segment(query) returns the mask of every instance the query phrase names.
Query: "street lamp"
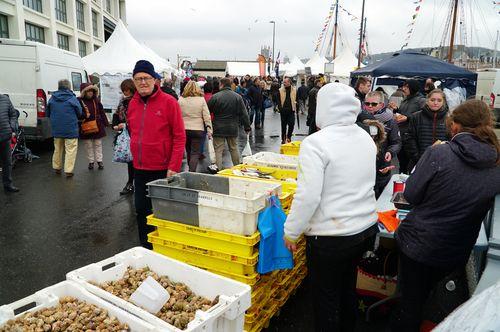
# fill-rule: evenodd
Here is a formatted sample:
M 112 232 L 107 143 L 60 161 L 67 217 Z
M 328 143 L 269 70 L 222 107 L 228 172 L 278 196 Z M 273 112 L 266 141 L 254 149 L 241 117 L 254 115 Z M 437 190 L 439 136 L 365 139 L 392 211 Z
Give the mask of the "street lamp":
M 273 36 L 272 53 L 272 69 L 274 72 L 275 68 L 275 63 L 274 59 L 275 55 L 274 50 L 275 52 L 275 27 L 276 23 L 273 19 L 272 21 L 269 21 L 269 23 L 273 24 Z

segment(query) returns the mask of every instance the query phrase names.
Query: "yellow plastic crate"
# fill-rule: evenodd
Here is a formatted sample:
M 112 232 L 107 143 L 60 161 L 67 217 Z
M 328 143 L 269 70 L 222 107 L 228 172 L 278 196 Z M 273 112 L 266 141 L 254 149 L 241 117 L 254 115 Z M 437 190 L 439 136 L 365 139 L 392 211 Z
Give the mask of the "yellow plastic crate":
M 217 174 L 221 176 L 232 177 L 236 177 L 266 182 L 277 182 L 282 184 L 282 191 L 285 192 L 295 193 L 297 186 L 296 182 L 298 174 L 296 170 L 289 170 L 263 166 L 251 165 L 240 164 L 232 167 L 233 168 L 222 170 Z M 244 175 L 238 175 L 233 171 L 244 171 L 246 170 L 256 170 L 272 177 L 274 179 L 261 178 L 243 174 Z M 287 181 L 287 179 L 292 179 L 296 181 Z
M 256 253 L 250 257 L 244 257 L 227 254 L 215 251 L 207 250 L 191 246 L 187 246 L 180 243 L 159 238 L 156 230 L 155 232 L 148 234 L 148 240 L 153 246 L 153 250 L 169 257 L 185 262 L 189 264 L 209 269 L 214 269 L 225 272 L 244 275 L 255 274 L 256 266 L 258 259 L 258 253 Z
M 173 241 L 188 245 L 194 246 L 208 250 L 214 250 L 234 255 L 250 257 L 257 252 L 256 244 L 260 241 L 260 233 L 256 232 L 251 236 L 245 236 L 216 231 L 155 218 L 152 214 L 146 218 L 148 225 L 157 226 L 158 235 L 161 239 Z
M 299 155 L 300 145 L 301 145 L 301 141 L 294 141 L 289 143 L 283 144 L 281 145 L 280 152 L 281 154 L 290 155 Z
M 250 286 L 252 286 L 256 284 L 260 278 L 260 274 L 257 273 L 249 275 L 244 275 L 229 273 L 212 269 L 200 267 L 210 272 L 241 282 L 246 284 Z

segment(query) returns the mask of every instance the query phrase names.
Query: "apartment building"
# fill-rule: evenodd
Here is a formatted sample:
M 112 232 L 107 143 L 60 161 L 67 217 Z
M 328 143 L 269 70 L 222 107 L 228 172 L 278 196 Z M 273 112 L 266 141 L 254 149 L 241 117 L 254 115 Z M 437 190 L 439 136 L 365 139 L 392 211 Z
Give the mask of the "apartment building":
M 126 23 L 126 0 L 0 0 L 0 38 L 8 38 L 34 41 L 43 43 L 80 54 L 83 57 L 100 48 L 112 33 L 119 19 Z

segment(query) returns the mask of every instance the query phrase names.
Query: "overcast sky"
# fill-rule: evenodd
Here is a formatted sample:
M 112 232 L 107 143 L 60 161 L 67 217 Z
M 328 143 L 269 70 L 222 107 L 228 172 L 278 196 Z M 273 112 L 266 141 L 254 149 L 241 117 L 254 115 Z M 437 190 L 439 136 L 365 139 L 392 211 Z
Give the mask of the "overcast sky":
M 316 40 L 320 34 L 326 17 L 333 1 L 319 0 L 184 0 L 127 0 L 127 23 L 130 31 L 134 37 L 174 63 L 178 54 L 196 59 L 226 60 L 230 59 L 245 60 L 255 60 L 262 44 L 272 46 L 272 25 L 269 21 L 276 20 L 276 32 L 275 53 L 281 52 L 281 56 L 308 58 L 313 54 Z M 367 19 L 367 36 L 370 53 L 386 52 L 400 49 L 404 43 L 418 0 L 366 0 L 365 15 Z M 496 29 L 500 29 L 500 8 L 488 0 L 465 0 L 465 24 L 468 45 L 493 48 L 496 35 Z M 450 0 L 423 0 L 408 47 L 438 46 L 441 42 Z M 357 50 L 356 34 L 359 28 L 360 21 L 340 10 L 339 25 L 343 40 L 337 45 L 350 45 L 351 49 Z M 360 18 L 362 0 L 339 0 L 340 5 L 354 15 Z M 471 6 L 474 12 L 471 17 Z

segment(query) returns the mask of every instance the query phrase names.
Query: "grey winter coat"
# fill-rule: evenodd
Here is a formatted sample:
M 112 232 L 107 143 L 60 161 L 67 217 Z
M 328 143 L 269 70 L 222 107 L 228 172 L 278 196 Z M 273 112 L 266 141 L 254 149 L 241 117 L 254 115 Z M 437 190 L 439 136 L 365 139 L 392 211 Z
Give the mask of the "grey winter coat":
M 213 137 L 238 137 L 238 129 L 241 122 L 245 130 L 250 131 L 251 130 L 249 118 L 242 97 L 238 94 L 229 88 L 223 88 L 222 90 L 212 96 L 208 103 L 209 110 L 213 115 L 212 126 L 213 124 Z
M 406 182 L 404 197 L 414 206 L 396 232 L 396 237 L 400 250 L 410 258 L 424 264 L 445 269 L 452 269 L 465 265 L 478 236 L 482 221 L 492 205 L 495 195 L 500 194 L 500 167 L 496 165 L 497 151 L 493 146 L 482 141 L 475 135 L 468 133 L 458 133 L 447 143 L 434 146 L 426 150 L 417 164 L 414 172 Z
M 9 97 L 6 95 L 0 94 L 0 141 L 4 141 L 8 140 L 12 137 L 12 133 L 14 132 L 17 127 L 18 112 L 14 108 L 11 102 Z

